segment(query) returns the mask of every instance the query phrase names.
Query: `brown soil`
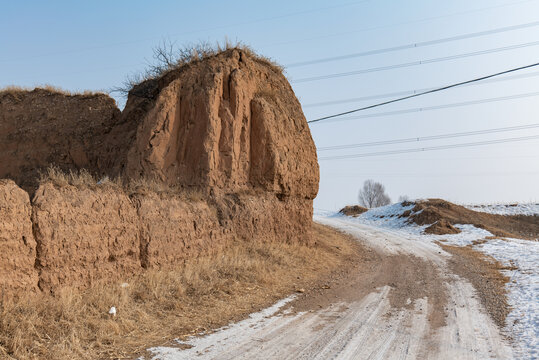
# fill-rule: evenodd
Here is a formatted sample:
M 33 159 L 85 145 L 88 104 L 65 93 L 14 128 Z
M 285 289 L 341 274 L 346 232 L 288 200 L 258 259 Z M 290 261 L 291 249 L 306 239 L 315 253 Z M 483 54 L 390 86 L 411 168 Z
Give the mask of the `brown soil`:
M 353 260 L 352 265 L 335 273 L 299 295 L 298 299 L 292 304 L 295 311 L 307 311 L 313 309 L 324 308 L 334 303 L 359 301 L 365 296 L 383 286 L 390 286 L 389 300 L 393 309 L 413 308 L 415 300 L 427 297 L 431 309 L 429 316 L 429 321 L 433 330 L 445 324 L 447 297 L 447 291 L 438 268 L 433 264 L 417 257 L 405 255 L 397 255 L 389 256 L 377 252 L 367 247 Z
M 168 344 L 173 339 L 220 327 L 255 312 L 300 289 L 305 289 L 305 294 L 312 294 L 326 283 L 333 289 L 335 280 L 340 280 L 339 286 L 346 286 L 349 276 L 353 276 L 356 282 L 371 271 L 370 266 L 382 273 L 384 267 L 372 252 L 359 246 L 356 241 L 329 228 L 314 224 L 312 229 L 316 244 L 312 245 L 239 241 L 219 253 L 187 260 L 182 266 L 165 271 L 150 270 L 127 280 L 128 285 L 99 283 L 84 291 L 65 288 L 56 296 L 40 294 L 0 302 L 0 358 L 15 359 L 85 359 L 134 358 L 148 347 Z M 112 305 L 119 311 L 113 319 L 106 313 Z M 360 265 L 362 260 L 370 260 L 365 268 Z M 384 279 L 391 281 L 393 274 L 387 274 Z M 353 272 L 360 268 L 360 275 Z M 370 282 L 364 289 L 371 289 Z
M 50 88 L 27 91 L 0 91 L 0 178 L 10 178 L 23 188 L 31 193 L 37 188 L 39 173 L 52 164 L 56 165 L 65 171 L 84 168 L 99 174 L 99 168 L 110 160 L 105 159 L 105 139 L 112 126 L 118 121 L 121 114 L 113 99 L 104 94 L 70 95 Z
M 483 306 L 484 306 L 490 316 L 500 328 L 504 327 L 507 314 L 511 311 L 507 301 L 505 285 L 510 279 L 499 271 L 514 269 L 510 267 L 505 267 L 493 258 L 475 250 L 470 246 L 465 247 L 451 246 L 438 243 L 443 249 L 453 255 L 449 261 L 449 266 L 454 273 L 468 280 L 474 286 Z
M 172 69 L 156 79 L 147 80 L 135 86 L 130 92 L 120 123 L 111 130 L 107 146 L 109 153 L 115 155 L 115 160 L 106 170 L 113 175 L 119 174 L 132 179 L 143 177 L 156 178 L 170 185 L 218 189 L 231 192 L 255 188 L 275 193 L 282 197 L 292 197 L 313 200 L 318 191 L 319 170 L 314 142 L 300 105 L 287 79 L 279 70 L 242 49 L 234 48 Z
M 358 205 L 354 205 L 350 206 L 346 206 L 338 212 L 347 216 L 357 216 L 367 211 L 368 211 L 368 209 Z
M 440 220 L 436 222 L 430 226 L 423 231 L 427 234 L 434 234 L 438 235 L 449 234 L 457 234 L 461 232 L 460 230 L 452 226 L 448 221 L 444 219 L 440 219 Z
M 477 227 L 482 228 L 492 233 L 497 236 L 518 238 L 531 240 L 535 240 L 539 238 L 539 216 L 506 216 L 483 213 L 474 211 L 458 205 L 439 199 L 427 199 L 429 200 L 417 202 L 412 211 L 413 213 L 422 212 L 410 215 L 410 220 L 419 225 L 428 225 L 443 221 L 444 226 L 438 226 L 436 230 L 438 234 L 453 234 L 455 229 L 446 225 L 465 224 L 471 224 Z
M 17 186 L 12 180 L 0 180 L 0 296 L 4 296 L 4 292 L 9 293 L 17 293 L 27 291 L 37 291 L 38 274 L 34 266 L 36 255 L 36 244 L 32 232 L 32 225 L 30 218 L 32 211 L 28 194 Z
M 125 109 L 121 114 L 113 99 L 103 94 L 72 95 L 48 89 L 0 91 L 0 178 L 10 178 L 30 193 L 35 190 L 39 171 L 55 164 L 65 171 L 85 169 L 100 176 L 157 179 L 169 185 L 236 192 L 251 189 L 262 189 L 280 196 L 308 200 L 314 199 L 318 191 L 319 173 L 316 151 L 304 114 L 289 82 L 278 68 L 246 48 L 230 48 L 199 60 L 189 62 L 135 86 L 129 93 Z

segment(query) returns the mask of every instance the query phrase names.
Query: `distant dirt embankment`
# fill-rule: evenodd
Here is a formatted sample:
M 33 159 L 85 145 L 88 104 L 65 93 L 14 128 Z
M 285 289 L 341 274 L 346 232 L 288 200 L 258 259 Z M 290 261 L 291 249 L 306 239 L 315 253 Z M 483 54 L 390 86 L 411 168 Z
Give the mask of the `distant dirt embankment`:
M 309 229 L 312 217 L 312 202 L 318 191 L 319 172 L 314 143 L 299 103 L 286 79 L 278 68 L 247 51 L 231 49 L 198 61 L 193 61 L 134 87 L 130 92 L 125 110 L 121 113 L 107 95 L 69 95 L 45 90 L 0 92 L 0 176 L 14 180 L 0 182 L 0 289 L 55 291 L 64 286 L 86 287 L 99 279 L 119 280 L 150 267 L 167 268 L 205 252 L 216 252 L 232 240 L 310 242 Z M 87 170 L 98 179 L 107 176 L 122 181 L 79 184 L 38 178 L 38 173 L 53 164 L 64 171 Z M 170 189 L 165 193 L 140 186 L 134 190 L 128 184 L 149 180 Z
M 349 205 L 351 206 L 346 206 L 339 211 L 339 213 L 344 215 L 351 216 L 357 216 L 367 211 L 368 211 L 368 209 L 364 207 L 357 205 Z
M 496 236 L 517 238 L 535 240 L 539 238 L 539 216 L 535 215 L 501 215 L 475 211 L 459 205 L 440 199 L 426 199 L 428 200 L 406 201 L 399 204 L 403 206 L 398 207 L 391 213 L 380 213 L 381 215 L 374 214 L 373 216 L 382 218 L 387 217 L 391 217 L 406 218 L 406 223 L 426 226 L 424 232 L 427 234 L 443 235 L 460 233 L 460 230 L 453 225 L 460 224 L 470 224 L 476 227 L 485 229 Z M 358 216 L 368 210 L 357 206 L 348 206 L 340 210 L 340 213 L 350 216 Z M 398 204 L 391 206 L 394 207 Z
M 429 199 L 424 201 L 418 201 L 412 210 L 412 214 L 409 219 L 419 225 L 423 225 L 432 224 L 430 233 L 439 234 L 448 234 L 460 232 L 451 225 L 460 224 L 471 224 L 477 227 L 482 228 L 490 232 L 496 236 L 529 239 L 537 239 L 539 236 L 539 217 L 535 216 L 526 216 L 516 215 L 506 216 L 477 212 L 441 199 Z

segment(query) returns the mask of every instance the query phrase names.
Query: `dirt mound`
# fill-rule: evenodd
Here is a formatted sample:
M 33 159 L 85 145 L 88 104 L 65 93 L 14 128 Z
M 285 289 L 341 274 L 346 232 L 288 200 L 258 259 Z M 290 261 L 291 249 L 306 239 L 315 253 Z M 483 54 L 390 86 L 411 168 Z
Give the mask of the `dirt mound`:
M 460 230 L 452 226 L 448 221 L 444 219 L 441 219 L 432 224 L 423 231 L 427 234 L 443 235 L 446 234 L 457 234 L 461 232 Z
M 32 233 L 32 224 L 30 220 L 31 210 L 30 200 L 28 194 L 17 186 L 13 181 L 7 180 L 0 180 L 0 302 L 4 292 L 13 292 L 23 290 L 36 290 L 38 274 L 34 268 L 34 264 L 36 256 L 36 245 Z
M 477 212 L 441 199 L 429 199 L 424 201 L 418 201 L 411 212 L 410 220 L 419 225 L 428 225 L 433 224 L 431 231 L 435 231 L 440 234 L 452 234 L 456 230 L 450 225 L 461 224 L 471 224 L 479 228 L 482 228 L 497 236 L 506 237 L 510 237 L 535 240 L 539 237 L 539 217 L 535 216 L 506 216 Z
M 32 191 L 37 188 L 38 172 L 53 164 L 64 170 L 85 168 L 94 173 L 98 173 L 103 163 L 107 163 L 103 149 L 106 135 L 119 117 L 120 113 L 113 99 L 104 94 L 71 95 L 46 89 L 36 89 L 32 91 L 5 91 L 0 93 L 0 178 L 10 178 L 26 190 Z
M 348 216 L 357 216 L 367 211 L 368 211 L 368 209 L 358 205 L 354 205 L 350 206 L 346 206 L 339 211 L 339 213 Z

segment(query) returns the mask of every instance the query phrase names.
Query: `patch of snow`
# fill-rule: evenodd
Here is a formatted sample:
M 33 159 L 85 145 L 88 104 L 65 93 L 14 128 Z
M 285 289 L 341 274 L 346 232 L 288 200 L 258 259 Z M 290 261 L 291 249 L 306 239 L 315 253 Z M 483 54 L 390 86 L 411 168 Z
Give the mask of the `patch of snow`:
M 403 206 L 403 203 L 398 203 L 385 206 L 370 209 L 359 216 L 365 219 L 374 219 L 384 217 L 393 217 L 401 215 L 404 212 L 408 210 L 412 210 L 415 205 L 414 202 L 407 206 Z
M 517 267 L 515 270 L 501 270 L 505 275 L 509 276 L 510 280 L 506 287 L 508 291 L 508 302 L 512 309 L 506 319 L 505 333 L 514 339 L 514 351 L 517 358 L 539 358 L 539 242 L 508 238 L 500 239 L 490 239 L 485 243 L 473 245 L 474 241 L 493 236 L 489 231 L 477 228 L 472 225 L 454 225 L 461 230 L 461 234 L 447 235 L 424 235 L 423 237 L 435 241 L 445 240 L 446 244 L 461 246 L 472 245 L 474 249 L 491 256 L 505 266 Z
M 526 215 L 528 216 L 539 215 L 539 203 L 531 203 L 527 204 L 500 204 L 478 205 L 463 205 L 467 208 L 471 210 L 492 214 L 505 215 Z
M 340 216 L 344 218 L 353 220 L 375 226 L 392 229 L 400 229 L 406 226 L 408 221 L 408 217 L 399 217 L 406 211 L 412 211 L 415 205 L 413 203 L 404 207 L 402 203 L 398 203 L 370 209 L 367 211 L 354 218 L 351 218 L 341 214 L 334 214 L 334 216 Z
M 512 309 L 506 320 L 506 331 L 516 339 L 516 354 L 523 358 L 539 359 L 539 242 L 535 242 L 516 239 L 495 239 L 475 247 L 483 252 L 492 256 L 505 265 L 515 266 L 517 270 L 508 270 L 502 271 L 511 278 L 507 285 L 508 291 L 508 301 Z
M 239 344 L 248 342 L 245 337 L 249 337 L 252 332 L 247 330 L 261 328 L 269 325 L 282 319 L 283 315 L 288 315 L 285 310 L 282 315 L 276 315 L 285 305 L 295 299 L 294 295 L 281 300 L 272 306 L 256 313 L 251 314 L 248 318 L 242 321 L 228 325 L 202 337 L 192 336 L 185 341 L 176 340 L 179 345 L 190 346 L 190 348 L 183 349 L 172 347 L 156 347 L 148 349 L 152 354 L 152 359 L 157 360 L 172 359 L 176 360 L 187 359 L 193 359 L 202 354 L 209 356 L 213 354 L 217 357 L 223 345 L 229 346 L 233 343 Z M 290 316 L 290 320 L 303 314 L 299 313 L 293 316 Z

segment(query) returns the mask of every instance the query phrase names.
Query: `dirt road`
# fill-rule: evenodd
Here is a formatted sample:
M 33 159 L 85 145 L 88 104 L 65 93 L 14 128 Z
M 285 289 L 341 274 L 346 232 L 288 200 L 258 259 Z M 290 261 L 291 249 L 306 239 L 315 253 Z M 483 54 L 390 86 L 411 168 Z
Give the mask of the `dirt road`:
M 155 359 L 350 359 L 513 359 L 512 349 L 483 309 L 470 284 L 452 273 L 447 266 L 448 254 L 432 243 L 414 241 L 390 230 L 376 228 L 339 218 L 320 218 L 315 220 L 342 230 L 354 236 L 363 244 L 372 249 L 372 260 L 361 272 L 341 282 L 327 287 L 321 295 L 305 293 L 282 301 L 274 306 L 243 321 L 202 337 L 193 338 L 179 348 L 152 348 Z

